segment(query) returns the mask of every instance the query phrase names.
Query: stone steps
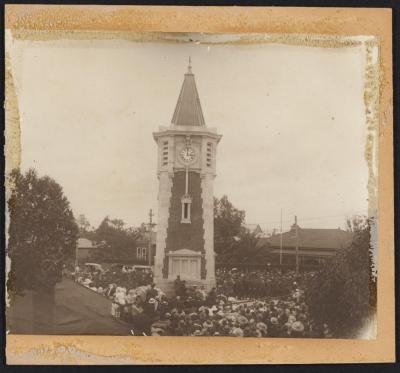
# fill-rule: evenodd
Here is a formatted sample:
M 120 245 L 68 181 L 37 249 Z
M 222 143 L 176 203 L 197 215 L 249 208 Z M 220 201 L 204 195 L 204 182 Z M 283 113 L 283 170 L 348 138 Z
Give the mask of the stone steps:
M 167 281 L 162 281 L 157 283 L 156 281 L 156 287 L 161 289 L 167 296 L 167 297 L 171 297 L 175 296 L 175 294 L 174 281 Z M 186 287 L 192 287 L 202 286 L 206 285 L 204 283 L 200 281 L 190 280 L 186 280 Z

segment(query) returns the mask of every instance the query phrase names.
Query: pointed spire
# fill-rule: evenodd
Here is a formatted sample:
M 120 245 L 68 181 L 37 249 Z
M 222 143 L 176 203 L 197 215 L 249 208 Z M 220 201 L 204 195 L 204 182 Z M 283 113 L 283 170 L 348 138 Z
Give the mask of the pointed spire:
M 180 93 L 171 123 L 175 125 L 188 126 L 205 126 L 205 123 L 199 98 L 194 76 L 192 72 L 191 57 L 189 57 L 189 61 L 187 73 L 185 74 L 184 79 Z

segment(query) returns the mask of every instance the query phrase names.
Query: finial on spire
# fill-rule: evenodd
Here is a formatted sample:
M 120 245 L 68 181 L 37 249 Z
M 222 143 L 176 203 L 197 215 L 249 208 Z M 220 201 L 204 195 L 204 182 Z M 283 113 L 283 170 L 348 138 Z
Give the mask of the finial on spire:
M 188 72 L 188 73 L 192 73 L 191 59 L 190 55 L 189 57 Z

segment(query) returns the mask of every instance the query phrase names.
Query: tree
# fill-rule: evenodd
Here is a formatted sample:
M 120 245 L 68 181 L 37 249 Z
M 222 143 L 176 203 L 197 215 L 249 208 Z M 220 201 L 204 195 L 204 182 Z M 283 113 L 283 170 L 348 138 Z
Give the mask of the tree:
M 12 188 L 12 192 L 8 204 L 10 222 L 9 227 L 9 236 L 7 252 L 11 260 L 11 267 L 7 284 L 10 293 L 22 293 L 26 290 L 34 290 L 38 292 L 52 292 L 56 283 L 61 280 L 62 268 L 66 260 L 73 257 L 76 246 L 78 228 L 68 201 L 64 194 L 61 186 L 48 176 L 38 177 L 35 169 L 30 169 L 24 175 L 18 170 L 13 170 L 8 177 Z
M 99 247 L 102 248 L 103 255 L 101 259 L 109 261 L 114 260 L 131 260 L 133 256 L 133 252 L 132 250 L 134 246 L 136 237 L 135 231 L 129 228 L 125 228 L 125 223 L 120 219 L 110 219 L 107 215 L 100 224 L 95 233 L 95 240 L 99 243 Z
M 242 264 L 257 265 L 266 265 L 270 258 L 270 253 L 266 245 L 261 243 L 259 237 L 255 234 L 246 229 L 245 229 L 240 232 L 240 234 L 234 241 L 231 246 L 229 251 L 225 251 L 220 258 L 220 262 L 228 264 L 237 265 L 238 263 Z
M 79 228 L 80 233 L 83 234 L 87 233 L 89 228 L 90 228 L 90 224 L 88 220 L 86 218 L 84 214 L 80 214 L 77 219 L 77 224 Z
M 368 222 L 365 216 L 356 215 L 354 216 L 346 219 L 346 228 L 347 232 L 353 233 L 355 232 L 362 231 L 368 229 Z
M 217 254 L 222 254 L 230 251 L 237 240 L 244 231 L 243 224 L 245 217 L 245 211 L 236 209 L 225 194 L 221 199 L 214 198 L 214 249 Z
M 351 228 L 352 240 L 348 247 L 343 249 L 310 280 L 307 289 L 306 295 L 311 317 L 318 326 L 326 322 L 335 337 L 353 337 L 375 311 L 376 303 L 376 278 L 372 269 L 370 221 L 357 217 L 350 223 Z

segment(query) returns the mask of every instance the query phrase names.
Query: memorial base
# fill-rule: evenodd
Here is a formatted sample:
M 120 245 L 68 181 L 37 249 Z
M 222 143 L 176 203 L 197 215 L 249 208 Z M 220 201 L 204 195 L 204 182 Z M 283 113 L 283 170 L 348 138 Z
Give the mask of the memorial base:
M 168 277 L 164 277 L 165 268 L 161 265 L 155 266 L 155 272 L 154 281 L 157 287 L 159 288 L 168 295 L 175 295 L 174 282 L 179 274 L 181 280 L 186 282 L 186 287 L 198 286 L 203 288 L 208 293 L 212 288 L 216 286 L 215 275 L 211 277 L 207 277 L 206 279 L 201 279 L 201 265 L 202 255 L 200 252 L 186 249 L 180 249 L 182 250 L 171 251 L 166 254 L 168 261 L 160 260 L 159 263 L 167 263 L 168 267 Z M 206 268 L 208 274 L 214 274 L 214 268 Z
M 156 285 L 157 286 L 155 287 L 160 289 L 169 297 L 175 296 L 174 280 L 164 279 L 159 279 L 155 278 L 154 281 Z M 200 287 L 205 291 L 208 293 L 212 288 L 216 287 L 216 283 L 215 279 L 213 280 L 204 280 L 182 279 L 186 281 L 186 287 Z

